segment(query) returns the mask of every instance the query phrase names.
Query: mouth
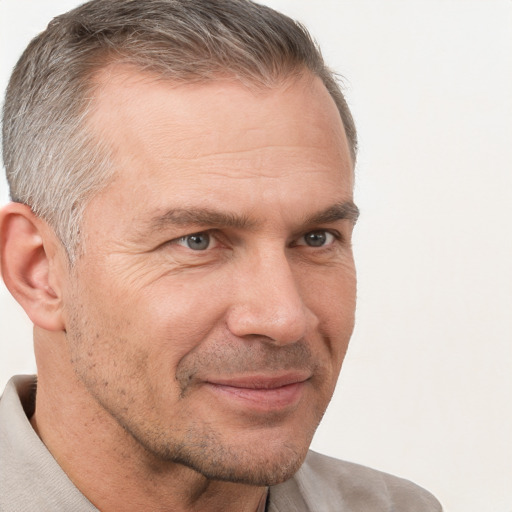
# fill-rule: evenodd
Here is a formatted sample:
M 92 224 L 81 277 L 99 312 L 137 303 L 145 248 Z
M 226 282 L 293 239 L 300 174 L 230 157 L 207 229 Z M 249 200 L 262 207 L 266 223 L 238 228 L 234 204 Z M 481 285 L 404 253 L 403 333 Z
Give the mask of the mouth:
M 216 378 L 205 381 L 205 385 L 220 399 L 227 402 L 231 406 L 247 408 L 260 412 L 275 412 L 294 408 L 300 402 L 311 375 L 298 372 L 272 376 L 258 375 L 243 376 L 230 378 Z

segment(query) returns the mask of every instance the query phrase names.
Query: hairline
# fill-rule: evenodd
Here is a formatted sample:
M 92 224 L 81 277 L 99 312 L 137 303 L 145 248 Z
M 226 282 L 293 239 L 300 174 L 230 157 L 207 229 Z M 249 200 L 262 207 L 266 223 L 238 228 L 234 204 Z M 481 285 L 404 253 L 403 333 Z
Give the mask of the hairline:
M 54 19 L 43 32 L 31 42 L 18 62 L 9 83 L 4 108 L 4 119 L 9 121 L 7 131 L 4 123 L 4 155 L 12 200 L 28 205 L 52 227 L 72 262 L 81 244 L 81 226 L 86 208 L 95 196 L 111 184 L 116 175 L 112 147 L 95 129 L 91 120 L 98 105 L 96 99 L 101 83 L 94 79 L 107 69 L 120 64 L 131 64 L 134 70 L 155 80 L 184 85 L 230 79 L 253 90 L 270 90 L 305 73 L 319 78 L 334 102 L 342 123 L 353 169 L 355 165 L 357 149 L 357 135 L 352 116 L 341 88 L 339 76 L 327 67 L 317 45 L 303 25 L 268 7 L 240 1 L 241 14 L 232 10 L 236 3 L 232 0 L 225 1 L 227 19 L 234 15 L 235 24 L 222 34 L 223 22 L 218 26 L 203 18 L 203 10 L 216 9 L 215 2 L 193 1 L 192 16 L 173 25 L 160 9 L 164 2 L 156 0 L 156 22 L 141 23 L 143 14 L 138 7 L 132 15 L 122 9 L 125 0 L 110 2 L 92 0 Z M 255 30 L 248 30 L 248 40 L 242 41 L 245 28 L 237 35 L 241 22 L 248 15 L 258 17 L 264 15 L 265 19 Z M 66 77 L 56 68 L 56 57 L 71 68 Z M 213 35 L 213 60 L 208 59 L 208 42 L 210 28 Z M 45 86 L 42 81 L 41 61 L 51 72 Z M 262 45 L 263 53 L 250 50 L 250 40 Z M 111 25 L 104 24 L 97 16 L 108 5 L 106 21 Z M 180 50 L 185 56 L 197 55 L 200 61 L 180 60 Z M 15 147 L 28 149 L 29 139 L 38 151 L 19 152 Z M 118 22 L 123 19 L 129 20 L 126 34 Z M 203 32 L 189 32 L 196 21 Z M 259 37 L 265 33 L 271 40 L 270 47 Z M 166 29 L 170 26 L 177 26 L 176 38 Z M 129 39 L 141 26 L 141 38 Z M 283 29 L 283 38 L 268 34 Z M 45 92 L 50 98 L 49 107 L 44 106 Z M 27 93 L 23 100 L 15 85 Z M 24 110 L 28 105 L 33 110 L 26 117 Z M 27 118 L 31 123 L 15 121 L 19 117 Z M 41 178 L 33 181 L 39 167 Z M 184 7 L 177 1 L 177 14 Z M 147 35 L 154 34 L 156 38 L 149 40 Z

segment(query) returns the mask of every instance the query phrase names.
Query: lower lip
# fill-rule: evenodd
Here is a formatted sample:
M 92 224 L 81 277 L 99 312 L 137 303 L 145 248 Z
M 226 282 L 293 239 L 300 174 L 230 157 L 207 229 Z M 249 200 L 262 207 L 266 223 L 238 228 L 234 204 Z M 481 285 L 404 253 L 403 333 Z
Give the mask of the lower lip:
M 295 406 L 300 400 L 302 396 L 305 382 L 298 382 L 270 389 L 256 388 L 258 389 L 238 387 L 208 383 L 208 386 L 219 396 L 229 399 L 231 403 L 240 403 L 244 406 L 264 412 L 277 411 Z

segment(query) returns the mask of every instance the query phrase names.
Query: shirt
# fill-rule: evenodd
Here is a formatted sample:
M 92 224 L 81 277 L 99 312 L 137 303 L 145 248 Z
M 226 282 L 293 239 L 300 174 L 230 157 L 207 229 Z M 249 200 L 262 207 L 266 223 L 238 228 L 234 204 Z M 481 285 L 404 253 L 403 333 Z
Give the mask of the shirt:
M 0 401 L 0 512 L 48 511 L 55 512 L 98 512 L 97 508 L 77 489 L 34 431 L 29 420 L 34 411 L 36 380 L 33 376 L 17 376 L 10 380 Z M 286 482 L 269 488 L 267 512 L 440 512 L 442 508 L 438 502 L 430 493 L 408 481 L 359 465 L 339 460 L 310 451 L 298 472 Z

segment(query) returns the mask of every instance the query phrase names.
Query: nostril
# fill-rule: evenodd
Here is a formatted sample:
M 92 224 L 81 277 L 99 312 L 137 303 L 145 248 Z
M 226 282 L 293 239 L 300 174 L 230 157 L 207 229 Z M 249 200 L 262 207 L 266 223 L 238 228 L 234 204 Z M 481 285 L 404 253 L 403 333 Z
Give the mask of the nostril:
M 293 343 L 303 338 L 308 328 L 308 320 L 311 316 L 306 310 L 303 304 L 301 303 L 294 307 L 279 305 L 267 304 L 267 307 L 258 306 L 254 304 L 248 305 L 247 303 L 232 308 L 228 315 L 227 321 L 228 327 L 231 333 L 239 337 L 246 337 L 251 336 L 264 337 L 277 344 L 284 344 Z

